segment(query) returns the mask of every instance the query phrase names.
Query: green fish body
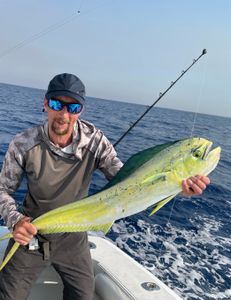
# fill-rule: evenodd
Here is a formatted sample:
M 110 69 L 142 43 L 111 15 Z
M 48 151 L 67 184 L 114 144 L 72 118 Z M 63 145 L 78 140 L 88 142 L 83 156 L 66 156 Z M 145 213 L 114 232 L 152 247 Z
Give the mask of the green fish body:
M 114 221 L 141 212 L 154 204 L 154 209 L 151 214 L 155 212 L 169 201 L 182 190 L 181 186 L 183 180 L 198 174 L 203 175 L 208 175 L 218 164 L 220 157 L 220 146 L 210 151 L 212 142 L 202 138 L 191 138 L 183 140 L 168 143 L 144 150 L 136 154 L 129 159 L 110 183 L 101 191 L 91 196 L 86 198 L 50 211 L 44 214 L 32 221 L 39 233 L 44 234 L 67 232 L 96 231 L 100 230 L 107 233 Z M 1 270 L 12 256 L 19 244 L 15 242 L 14 249 L 7 255 L 0 268 Z M 9 234 L 0 239 L 9 238 Z

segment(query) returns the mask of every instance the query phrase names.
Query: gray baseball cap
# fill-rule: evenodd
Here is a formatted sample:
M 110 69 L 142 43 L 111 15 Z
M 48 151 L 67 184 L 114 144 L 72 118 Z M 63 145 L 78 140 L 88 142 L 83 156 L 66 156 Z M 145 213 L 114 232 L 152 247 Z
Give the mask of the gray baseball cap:
M 83 105 L 85 104 L 85 87 L 81 80 L 76 76 L 72 74 L 64 73 L 55 76 L 50 82 L 46 93 L 45 96 L 48 100 L 56 96 L 68 96 L 74 99 Z

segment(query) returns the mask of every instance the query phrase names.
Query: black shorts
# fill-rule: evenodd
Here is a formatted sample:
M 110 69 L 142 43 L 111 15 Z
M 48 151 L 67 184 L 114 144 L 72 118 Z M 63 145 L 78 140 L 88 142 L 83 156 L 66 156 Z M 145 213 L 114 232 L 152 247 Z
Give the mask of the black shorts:
M 0 273 L 0 300 L 24 300 L 28 298 L 32 286 L 38 276 L 47 265 L 52 265 L 61 277 L 64 286 L 63 295 L 63 300 L 92 300 L 94 289 L 94 279 L 93 268 L 88 241 L 87 234 L 85 233 L 67 233 L 57 236 L 51 235 L 48 246 L 49 246 L 49 255 L 44 256 L 43 243 L 40 243 L 40 249 L 36 250 L 29 250 L 28 246 L 20 246 L 13 256 Z M 9 242 L 5 255 L 6 255 L 11 248 L 14 242 L 12 238 Z

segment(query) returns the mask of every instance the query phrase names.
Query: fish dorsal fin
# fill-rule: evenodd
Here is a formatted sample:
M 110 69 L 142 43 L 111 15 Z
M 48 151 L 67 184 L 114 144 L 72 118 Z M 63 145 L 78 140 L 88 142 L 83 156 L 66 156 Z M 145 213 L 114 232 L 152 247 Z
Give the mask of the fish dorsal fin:
M 175 195 L 172 195 L 164 199 L 157 203 L 157 204 L 152 211 L 149 216 L 153 215 L 155 212 L 156 212 L 167 203 L 177 195 L 178 194 L 173 194 Z
M 120 182 L 134 172 L 145 163 L 149 160 L 155 155 L 166 148 L 176 143 L 178 141 L 173 141 L 175 142 L 170 142 L 150 148 L 143 150 L 132 156 L 128 159 L 124 165 L 117 174 L 104 188 L 105 189 L 110 187 Z

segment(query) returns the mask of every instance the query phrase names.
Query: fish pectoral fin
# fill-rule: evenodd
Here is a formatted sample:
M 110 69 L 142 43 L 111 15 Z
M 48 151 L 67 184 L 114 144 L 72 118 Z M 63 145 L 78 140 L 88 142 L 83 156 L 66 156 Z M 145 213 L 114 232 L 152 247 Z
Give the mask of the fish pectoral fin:
M 0 267 L 0 271 L 1 271 L 11 258 L 14 254 L 20 245 L 18 242 L 15 242 L 14 244 L 5 258 L 2 263 Z
M 172 195 L 164 199 L 157 203 L 157 204 L 149 215 L 150 216 L 154 214 L 156 212 L 167 203 L 177 195 L 178 194 L 173 194 L 175 195 Z
M 150 182 L 154 184 L 155 183 L 159 181 L 164 181 L 166 180 L 166 176 L 167 176 L 169 172 L 165 172 L 167 173 L 162 173 L 156 174 L 152 176 L 150 176 L 144 180 L 143 179 L 142 184 L 150 183 Z

